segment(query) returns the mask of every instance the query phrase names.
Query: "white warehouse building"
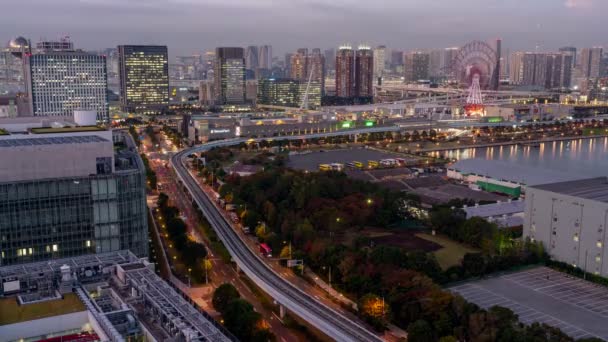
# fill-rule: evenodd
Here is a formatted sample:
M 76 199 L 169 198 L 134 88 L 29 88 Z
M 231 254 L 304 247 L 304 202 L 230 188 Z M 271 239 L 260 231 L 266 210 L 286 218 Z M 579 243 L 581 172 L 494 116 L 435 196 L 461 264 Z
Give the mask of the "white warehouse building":
M 606 277 L 608 273 L 608 255 L 606 229 L 608 222 L 608 177 L 587 179 L 527 187 L 526 206 L 524 225 L 524 236 L 543 243 L 546 250 L 552 259 L 570 264 L 586 271 Z

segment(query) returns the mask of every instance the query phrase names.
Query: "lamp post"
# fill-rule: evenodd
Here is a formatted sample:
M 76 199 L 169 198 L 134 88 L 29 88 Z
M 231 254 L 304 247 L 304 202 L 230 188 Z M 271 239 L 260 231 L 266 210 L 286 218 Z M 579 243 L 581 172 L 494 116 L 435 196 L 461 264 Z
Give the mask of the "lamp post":
M 191 288 L 191 273 L 192 269 L 190 268 L 188 268 L 188 274 L 189 288 Z
M 206 255 L 204 261 L 205 277 L 205 284 L 208 284 L 208 279 L 207 262 L 207 257 Z

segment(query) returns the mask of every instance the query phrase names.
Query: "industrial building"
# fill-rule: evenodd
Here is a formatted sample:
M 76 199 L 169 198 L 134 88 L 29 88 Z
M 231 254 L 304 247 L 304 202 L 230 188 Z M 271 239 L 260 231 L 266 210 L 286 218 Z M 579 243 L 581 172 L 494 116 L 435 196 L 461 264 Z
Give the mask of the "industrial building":
M 0 160 L 9 161 L 0 164 L 0 265 L 5 265 L 129 249 L 138 256 L 147 256 L 148 248 L 144 166 L 129 135 L 121 131 L 113 132 L 99 127 L 87 125 L 72 126 L 60 125 L 31 128 L 35 123 L 10 120 L 7 125 L 0 124 L 8 134 L 0 135 Z M 95 122 L 95 112 L 88 112 L 88 118 L 77 118 L 77 122 Z
M 481 205 L 477 204 L 474 206 L 464 206 L 463 210 L 466 214 L 466 218 L 479 217 L 483 218 L 498 225 L 499 227 L 504 228 L 518 227 L 523 226 L 524 220 L 525 201 L 521 200 L 510 200 L 506 201 L 499 201 L 496 203 Z
M 531 186 L 527 188 L 524 230 L 524 237 L 528 237 L 532 240 L 542 242 L 548 254 L 555 260 L 567 263 L 591 273 L 608 277 L 608 250 L 605 245 L 608 243 L 606 231 L 608 223 L 608 177 L 595 178 Z
M 473 188 L 493 192 L 504 194 L 514 198 L 518 197 L 525 192 L 527 186 L 543 184 L 550 182 L 555 182 L 581 179 L 580 175 L 574 175 L 554 170 L 543 169 L 515 164 L 499 160 L 489 160 L 478 158 L 460 160 L 447 168 L 447 177 L 467 183 Z
M 135 341 L 235 341 L 234 337 L 200 308 L 188 300 L 179 290 L 172 287 L 155 274 L 154 265 L 126 250 L 72 258 L 65 258 L 26 264 L 0 267 L 0 306 L 4 310 L 13 310 L 0 315 L 0 335 L 2 341 L 110 341 L 114 342 Z

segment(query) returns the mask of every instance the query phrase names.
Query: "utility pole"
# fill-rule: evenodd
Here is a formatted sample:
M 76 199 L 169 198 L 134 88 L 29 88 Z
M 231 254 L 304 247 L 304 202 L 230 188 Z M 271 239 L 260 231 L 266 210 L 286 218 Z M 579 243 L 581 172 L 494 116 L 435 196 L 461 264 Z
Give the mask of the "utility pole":
M 332 287 L 331 282 L 331 266 L 329 266 L 329 270 L 328 281 L 330 289 Z

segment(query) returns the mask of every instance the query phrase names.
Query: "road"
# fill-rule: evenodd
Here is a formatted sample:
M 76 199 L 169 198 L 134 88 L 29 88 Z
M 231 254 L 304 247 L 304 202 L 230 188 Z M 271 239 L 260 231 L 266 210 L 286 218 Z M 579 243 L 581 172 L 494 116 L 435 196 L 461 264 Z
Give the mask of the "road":
M 242 297 L 253 305 L 256 311 L 262 315 L 270 326 L 270 330 L 278 337 L 280 342 L 294 342 L 306 340 L 303 337 L 286 327 L 273 311 L 263 306 L 248 284 L 243 281 L 232 265 L 226 263 L 220 258 L 213 255 L 209 242 L 198 228 L 198 218 L 190 201 L 177 182 L 172 169 L 164 166 L 169 162 L 171 152 L 166 154 L 159 151 L 174 151 L 173 147 L 167 141 L 164 134 L 158 133 L 159 143 L 158 149 L 151 145 L 149 141 L 144 141 L 144 149 L 149 160 L 151 168 L 157 173 L 158 184 L 162 184 L 162 192 L 168 196 L 171 204 L 178 208 L 187 226 L 190 237 L 200 243 L 204 244 L 209 252 L 209 260 L 212 266 L 209 272 L 209 284 L 201 286 L 189 286 L 176 277 L 171 276 L 171 282 L 178 287 L 200 306 L 208 312 L 215 312 L 214 308 L 208 304 L 212 302 L 212 290 L 225 283 L 233 284 Z M 166 241 L 163 241 L 163 248 L 167 248 Z
M 174 155 L 171 160 L 173 166 L 178 176 L 189 191 L 193 198 L 232 256 L 243 272 L 255 283 L 284 307 L 320 330 L 330 337 L 338 341 L 383 341 L 379 337 L 352 320 L 347 318 L 296 287 L 271 268 L 255 253 L 251 251 L 239 235 L 232 229 L 219 210 L 203 191 L 185 165 L 185 159 L 189 154 L 209 149 L 213 147 L 233 145 L 247 140 L 243 139 L 231 139 L 210 143 L 182 151 Z M 279 137 L 274 139 L 292 140 L 345 134 L 344 132 L 334 132 L 300 136 Z M 353 130 L 347 134 L 365 133 L 372 131 L 381 131 L 383 128 Z

